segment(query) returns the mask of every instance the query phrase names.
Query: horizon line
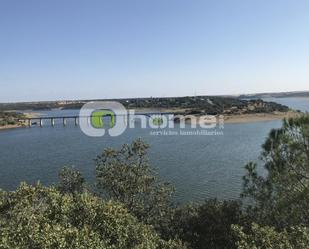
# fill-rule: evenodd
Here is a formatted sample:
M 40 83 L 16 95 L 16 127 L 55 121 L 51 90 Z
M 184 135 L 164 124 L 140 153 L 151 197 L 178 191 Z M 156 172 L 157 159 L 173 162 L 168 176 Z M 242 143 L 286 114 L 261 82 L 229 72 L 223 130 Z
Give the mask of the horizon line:
M 164 99 L 169 98 L 174 98 L 195 97 L 238 97 L 244 95 L 250 96 L 251 95 L 262 95 L 279 94 L 283 94 L 304 93 L 309 93 L 309 90 L 298 90 L 294 91 L 288 91 L 268 92 L 258 92 L 248 93 L 228 94 L 218 94 L 202 95 L 196 94 L 198 95 L 192 95 L 172 96 L 148 96 L 134 97 L 102 98 L 79 99 L 67 99 L 47 100 L 43 100 L 23 101 L 18 101 L 0 102 L 0 104 L 4 104 L 23 103 L 39 103 L 50 102 L 71 101 L 91 101 L 106 100 L 104 101 L 113 100 L 121 100 L 128 99 L 126 100 L 135 99 L 139 99 L 160 98 Z

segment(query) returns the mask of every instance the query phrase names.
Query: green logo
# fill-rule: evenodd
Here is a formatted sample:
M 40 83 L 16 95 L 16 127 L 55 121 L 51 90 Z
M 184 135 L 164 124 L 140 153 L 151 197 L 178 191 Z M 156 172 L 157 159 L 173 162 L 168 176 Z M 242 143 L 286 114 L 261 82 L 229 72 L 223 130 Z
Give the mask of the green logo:
M 162 124 L 163 124 L 163 118 L 161 117 L 154 117 L 153 119 L 152 117 L 152 122 L 154 125 L 159 126 Z
M 113 111 L 109 110 L 97 110 L 91 113 L 91 123 L 92 127 L 97 128 L 95 129 L 100 129 L 104 128 L 104 118 L 106 117 L 110 117 L 109 127 L 112 128 L 115 126 L 115 114 Z

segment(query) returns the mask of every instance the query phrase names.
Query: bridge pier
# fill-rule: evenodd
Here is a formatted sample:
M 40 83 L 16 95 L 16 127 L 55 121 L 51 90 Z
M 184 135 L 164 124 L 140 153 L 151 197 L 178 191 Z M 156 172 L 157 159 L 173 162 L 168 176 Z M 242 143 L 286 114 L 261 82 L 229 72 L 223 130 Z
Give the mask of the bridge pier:
M 51 126 L 54 127 L 55 123 L 55 119 L 53 118 L 51 118 Z
M 75 126 L 78 126 L 78 117 L 75 117 L 74 124 L 75 122 Z
M 43 120 L 44 119 L 40 118 L 39 123 L 40 127 L 44 126 L 43 125 Z
M 63 118 L 63 126 L 66 126 L 67 122 L 66 118 Z
M 28 119 L 28 125 L 30 128 L 32 124 L 32 120 L 30 119 Z

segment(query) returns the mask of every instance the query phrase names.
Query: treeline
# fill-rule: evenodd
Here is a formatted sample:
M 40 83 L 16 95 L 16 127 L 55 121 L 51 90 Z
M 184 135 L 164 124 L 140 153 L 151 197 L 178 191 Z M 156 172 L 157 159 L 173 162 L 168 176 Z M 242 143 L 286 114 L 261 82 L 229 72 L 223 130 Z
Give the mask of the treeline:
M 226 200 L 221 201 L 214 199 L 206 200 L 202 203 L 193 203 L 182 206 L 176 205 L 173 200 L 174 189 L 172 185 L 161 181 L 148 162 L 147 153 L 149 146 L 139 139 L 130 144 L 125 144 L 119 149 L 106 149 L 95 159 L 96 169 L 96 186 L 89 186 L 79 171 L 66 167 L 59 173 L 59 183 L 51 187 L 45 187 L 39 184 L 32 186 L 23 183 L 15 192 L 0 191 L 0 248 L 43 248 L 156 249 L 291 249 L 309 249 L 309 115 L 284 121 L 282 127 L 271 131 L 262 148 L 261 156 L 266 174 L 259 175 L 256 163 L 250 162 L 245 167 L 246 171 L 241 198 L 237 201 Z
M 26 102 L 8 103 L 0 103 L 0 111 L 6 111 L 17 110 L 21 111 L 28 110 L 49 110 L 55 108 L 59 108 L 59 105 L 57 101 L 53 101 L 49 102 Z
M 261 112 L 268 113 L 276 111 L 284 112 L 288 111 L 288 107 L 274 102 L 266 102 L 260 99 L 246 100 L 239 98 L 207 96 L 197 96 L 193 97 L 180 97 L 158 98 L 142 98 L 120 99 L 114 99 L 108 101 L 117 101 L 123 104 L 127 108 L 163 108 L 167 109 L 171 108 L 178 109 L 185 109 L 189 111 L 189 114 L 212 114 L 237 113 L 254 113 Z M 67 109 L 80 109 L 88 100 L 83 100 L 79 101 L 65 101 L 43 102 L 15 103 L 4 103 L 0 104 L 0 110 L 49 110 L 54 108 Z

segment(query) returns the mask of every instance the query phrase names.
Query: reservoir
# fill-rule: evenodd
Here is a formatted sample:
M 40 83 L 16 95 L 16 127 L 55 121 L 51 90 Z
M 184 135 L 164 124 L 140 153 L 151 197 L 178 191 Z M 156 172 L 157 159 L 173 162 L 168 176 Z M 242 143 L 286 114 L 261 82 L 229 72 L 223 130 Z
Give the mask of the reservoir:
M 175 135 L 153 135 L 151 128 L 143 129 L 139 128 L 128 129 L 121 135 L 117 137 L 104 136 L 95 138 L 86 136 L 79 127 L 75 127 L 73 122 L 64 127 L 60 124 L 53 127 L 47 124 L 41 128 L 37 127 L 6 130 L 0 130 L 0 188 L 7 190 L 13 190 L 23 181 L 30 183 L 40 182 L 47 185 L 57 182 L 58 172 L 64 166 L 73 166 L 81 171 L 90 185 L 95 183 L 95 165 L 93 159 L 107 147 L 114 147 L 119 148 L 122 144 L 131 142 L 139 137 L 150 144 L 149 156 L 151 165 L 157 170 L 161 179 L 173 183 L 176 188 L 176 197 L 178 202 L 193 201 L 201 201 L 207 198 L 232 199 L 238 198 L 242 188 L 242 177 L 245 173 L 244 168 L 245 164 L 250 161 L 258 161 L 262 145 L 270 130 L 281 126 L 281 121 L 266 121 L 253 123 L 229 124 L 224 124 L 223 135 L 210 136 L 204 135 L 189 135 L 185 136 Z M 309 98 L 284 98 L 270 100 L 304 111 L 309 111 Z M 75 110 L 42 111 L 40 115 L 45 116 L 74 115 L 79 113 Z

